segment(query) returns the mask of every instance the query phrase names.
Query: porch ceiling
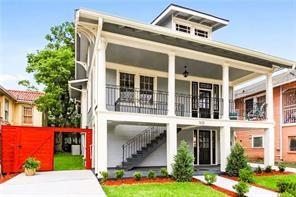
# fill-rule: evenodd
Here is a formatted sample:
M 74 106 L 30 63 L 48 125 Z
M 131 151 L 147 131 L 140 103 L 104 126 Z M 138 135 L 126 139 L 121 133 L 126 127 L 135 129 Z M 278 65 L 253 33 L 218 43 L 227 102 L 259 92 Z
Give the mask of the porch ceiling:
M 109 62 L 128 65 L 138 67 L 159 71 L 166 72 L 168 71 L 168 58 L 167 54 L 163 54 L 145 50 L 113 44 L 109 43 L 107 48 L 106 59 Z M 184 66 L 186 66 L 190 76 L 194 76 L 198 77 L 214 79 L 218 80 L 222 80 L 222 67 L 219 65 L 191 59 L 180 57 L 176 57 L 176 73 L 181 75 L 184 71 Z M 229 72 L 230 81 L 233 81 L 247 75 L 252 73 L 252 72 L 239 69 L 231 67 Z

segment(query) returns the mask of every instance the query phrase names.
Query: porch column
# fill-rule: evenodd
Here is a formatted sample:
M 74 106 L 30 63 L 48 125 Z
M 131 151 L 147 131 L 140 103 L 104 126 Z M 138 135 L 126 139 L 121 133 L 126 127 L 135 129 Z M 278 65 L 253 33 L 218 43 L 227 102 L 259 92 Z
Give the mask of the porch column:
M 87 91 L 84 87 L 81 92 L 81 128 L 86 128 L 87 124 Z
M 174 157 L 177 153 L 177 125 L 173 122 L 171 122 L 167 124 L 167 129 L 166 133 L 167 137 L 167 169 L 169 174 L 172 174 L 172 165 L 174 162 Z
M 96 167 L 95 172 L 98 173 L 99 173 L 103 171 L 107 171 L 107 120 L 102 115 L 98 115 L 97 118 L 97 127 L 96 125 L 97 130 L 96 132 L 97 134 L 96 139 L 97 144 L 96 145 L 96 154 L 95 159 L 96 157 Z
M 222 118 L 225 120 L 228 120 L 229 118 L 229 66 L 228 64 L 224 64 L 222 74 L 223 72 L 222 81 L 223 79 L 222 90 L 223 106 L 223 114 Z
M 223 172 L 225 172 L 226 167 L 227 163 L 227 157 L 229 156 L 230 152 L 230 127 L 231 126 L 227 125 L 223 127 L 220 127 L 220 170 Z
M 174 53 L 170 53 L 169 55 L 168 53 L 168 115 L 171 116 L 175 116 L 175 55 Z
M 99 111 L 106 111 L 106 50 L 107 44 L 105 39 L 103 38 L 102 37 L 99 41 L 98 53 L 97 54 L 97 75 L 98 79 L 97 81 L 98 85 L 97 96 L 97 106 Z
M 274 126 L 271 127 L 265 130 L 264 141 L 264 164 L 265 166 L 269 165 L 273 166 L 274 164 L 274 132 Z
M 266 76 L 266 105 L 267 103 L 266 110 L 266 119 L 271 122 L 275 121 L 274 120 L 273 113 L 274 110 L 273 109 L 273 88 L 272 77 L 272 73 L 268 73 Z

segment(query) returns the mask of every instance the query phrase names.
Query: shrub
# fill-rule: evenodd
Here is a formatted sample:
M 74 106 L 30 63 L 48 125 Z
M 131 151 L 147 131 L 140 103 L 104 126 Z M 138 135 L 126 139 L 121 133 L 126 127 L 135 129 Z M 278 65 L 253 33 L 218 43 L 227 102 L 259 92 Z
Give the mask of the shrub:
M 267 167 L 266 165 L 265 172 L 268 173 L 272 172 L 272 166 L 268 165 Z
M 208 185 L 211 185 L 216 182 L 217 178 L 217 175 L 212 173 L 208 173 L 208 172 L 204 174 L 204 177 Z
M 296 189 L 289 189 L 284 193 L 287 193 L 291 196 L 295 197 L 296 195 Z
M 262 168 L 258 165 L 256 169 L 255 168 L 255 173 L 260 174 L 262 173 Z
M 247 167 L 247 158 L 245 155 L 243 147 L 238 143 L 237 143 L 232 147 L 230 155 L 227 157 L 227 161 L 226 172 L 229 176 L 236 176 L 236 178 L 239 174 L 239 170 L 244 168 Z
M 284 181 L 279 181 L 277 184 L 278 191 L 281 193 L 283 193 L 287 191 L 295 191 L 296 193 L 296 182 Z
M 173 169 L 173 176 L 176 180 L 178 182 L 184 182 L 191 181 L 194 172 L 193 165 L 194 158 L 191 152 L 190 152 L 188 144 L 187 145 L 186 141 L 182 140 L 177 152 L 177 155 L 174 156 L 174 164 L 172 165 Z
M 26 169 L 38 169 L 40 166 L 40 161 L 33 157 L 29 157 L 29 159 L 28 157 L 23 165 L 23 168 Z
M 125 173 L 125 171 L 123 170 L 117 170 L 115 171 L 116 179 L 122 179 Z
M 283 192 L 285 193 L 280 194 L 280 197 L 295 197 L 295 196 L 288 192 Z
M 168 177 L 169 175 L 167 169 L 168 168 L 161 168 L 160 171 L 163 177 Z
M 244 197 L 245 195 L 245 193 L 249 192 L 249 185 L 245 182 L 242 181 L 238 182 L 235 186 L 234 184 L 233 188 L 237 193 L 239 197 Z
M 109 177 L 109 175 L 108 171 L 101 171 L 100 173 L 102 176 L 102 181 L 106 181 Z
M 245 182 L 249 183 L 253 183 L 254 181 L 254 172 L 253 172 L 251 167 L 250 166 L 246 166 L 248 167 L 239 170 L 239 180 Z
M 286 166 L 284 162 L 280 162 L 278 165 L 278 168 L 280 172 L 284 172 L 286 168 Z
M 137 179 L 137 181 L 141 180 L 142 176 L 142 173 L 138 171 L 133 174 L 133 175 L 136 181 Z
M 156 177 L 156 173 L 152 170 L 151 169 L 148 173 L 147 177 L 150 179 L 154 179 Z

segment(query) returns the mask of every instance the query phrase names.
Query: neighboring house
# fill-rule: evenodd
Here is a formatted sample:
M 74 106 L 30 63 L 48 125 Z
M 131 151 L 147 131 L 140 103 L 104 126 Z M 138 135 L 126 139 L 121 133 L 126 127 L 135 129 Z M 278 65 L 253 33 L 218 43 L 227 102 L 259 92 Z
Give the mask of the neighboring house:
M 273 79 L 273 105 L 274 111 L 275 131 L 274 135 L 275 141 L 275 160 L 282 160 L 286 162 L 296 162 L 296 70 L 289 70 L 285 72 L 274 76 Z M 260 108 L 265 108 L 266 102 L 265 87 L 266 89 L 265 81 L 261 81 L 235 91 L 236 104 L 241 104 L 241 105 L 246 113 L 245 115 L 246 119 L 255 119 L 252 115 L 260 112 Z M 245 149 L 250 160 L 262 160 L 264 156 L 264 143 L 265 139 L 263 130 L 248 130 L 250 131 L 243 130 L 235 133 L 236 140 L 242 144 Z M 263 111 L 262 116 L 265 116 L 265 111 Z
M 253 128 L 264 129 L 265 144 L 270 150 L 264 152 L 265 165 L 274 165 L 274 139 L 273 106 L 268 103 L 273 103 L 272 78 L 272 73 L 275 67 L 281 67 L 292 68 L 295 62 L 212 40 L 215 32 L 228 24 L 228 20 L 194 10 L 171 4 L 150 24 L 145 24 L 84 9 L 78 9 L 75 16 L 76 50 L 75 80 L 69 81 L 69 85 L 71 97 L 81 103 L 81 127 L 93 128 L 93 166 L 96 173 L 118 167 L 129 169 L 136 167 L 154 167 L 167 166 L 169 173 L 172 173 L 172 165 L 181 139 L 186 141 L 195 157 L 194 165 L 220 166 L 221 171 L 225 171 L 228 154 L 229 156 L 234 131 L 242 128 L 247 129 Z M 259 121 L 246 120 L 234 111 L 233 86 L 254 78 L 262 75 L 267 77 L 268 85 L 266 92 L 268 96 L 266 116 Z
M 33 102 L 40 96 L 44 94 L 42 92 L 32 91 L 9 90 L 5 89 L 4 87 L 0 86 L 0 110 L 1 124 L 6 124 L 22 126 L 42 126 L 42 112 L 39 112 Z

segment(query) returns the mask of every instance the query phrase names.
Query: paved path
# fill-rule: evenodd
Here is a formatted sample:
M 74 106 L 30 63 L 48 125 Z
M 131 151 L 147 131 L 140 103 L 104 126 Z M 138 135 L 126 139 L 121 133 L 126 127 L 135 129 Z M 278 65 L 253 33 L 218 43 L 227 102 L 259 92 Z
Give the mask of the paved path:
M 255 168 L 259 166 L 263 169 L 265 168 L 264 164 L 252 163 L 248 163 L 252 166 L 250 167 L 254 167 Z M 290 172 L 296 173 L 296 168 L 294 168 L 286 167 L 285 171 Z M 272 166 L 272 169 L 277 170 L 278 170 L 278 166 Z
M 249 197 L 276 197 L 279 195 L 275 192 L 273 192 L 269 190 L 267 190 L 253 186 L 252 187 L 251 185 L 250 190 L 246 195 Z M 213 184 L 215 185 L 222 188 L 235 192 L 236 191 L 232 188 L 233 186 L 233 185 L 237 184 L 237 181 L 232 180 L 219 176 L 217 176 L 217 181 Z M 204 176 L 193 176 L 193 178 L 195 178 L 205 183 L 207 182 L 204 180 Z
M 23 174 L 23 173 L 7 181 L 0 185 L 0 196 L 3 197 L 68 197 L 104 197 L 106 196 L 94 174 L 89 170 L 75 170 L 71 171 L 61 171 L 39 172 L 34 176 L 30 177 Z

